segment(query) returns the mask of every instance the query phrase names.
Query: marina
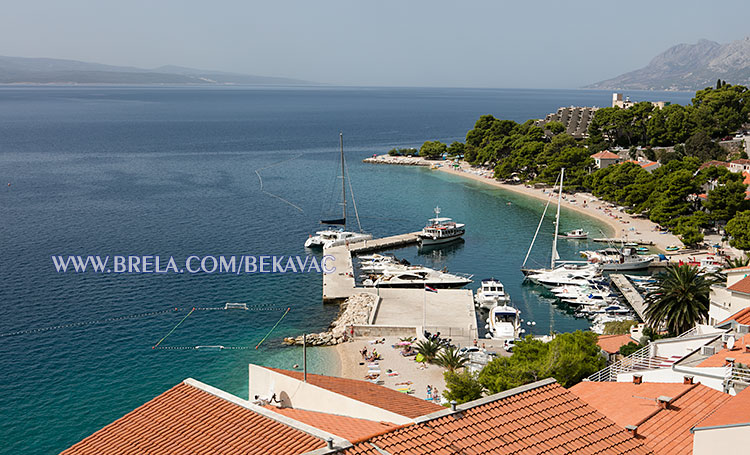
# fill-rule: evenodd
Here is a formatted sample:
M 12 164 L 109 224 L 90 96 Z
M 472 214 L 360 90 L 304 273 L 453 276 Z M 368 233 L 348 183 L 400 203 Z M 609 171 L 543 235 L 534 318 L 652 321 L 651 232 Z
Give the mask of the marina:
M 619 274 L 611 274 L 610 277 L 612 283 L 619 291 L 623 296 L 627 302 L 641 319 L 641 320 L 645 320 L 645 311 L 646 307 L 644 298 L 632 284 L 625 275 Z

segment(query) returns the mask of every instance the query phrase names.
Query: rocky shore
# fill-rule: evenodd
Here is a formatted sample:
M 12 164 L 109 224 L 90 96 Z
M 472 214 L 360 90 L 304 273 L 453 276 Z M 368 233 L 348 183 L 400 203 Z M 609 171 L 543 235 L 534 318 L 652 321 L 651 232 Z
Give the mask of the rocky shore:
M 378 298 L 376 295 L 369 293 L 359 293 L 351 296 L 344 302 L 340 305 L 340 312 L 338 316 L 331 324 L 328 331 L 314 334 L 307 334 L 307 346 L 332 346 L 346 341 L 349 335 L 348 331 L 352 325 L 368 325 L 371 313 L 374 311 Z M 284 338 L 284 343 L 290 345 L 302 345 L 302 335 L 295 337 L 290 337 Z

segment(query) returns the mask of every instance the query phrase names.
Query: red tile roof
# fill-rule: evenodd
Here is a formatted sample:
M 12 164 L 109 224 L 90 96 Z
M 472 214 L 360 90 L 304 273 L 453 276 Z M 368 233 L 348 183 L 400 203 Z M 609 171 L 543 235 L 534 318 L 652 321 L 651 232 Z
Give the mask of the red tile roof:
M 710 415 L 701 421 L 696 425 L 696 429 L 701 428 L 720 426 L 745 424 L 750 426 L 750 413 L 747 412 L 750 410 L 750 388 L 746 388 L 735 396 L 723 402 L 723 404 Z
M 667 455 L 692 455 L 693 439 L 690 429 L 702 419 L 729 399 L 731 396 L 697 383 L 693 388 L 681 396 L 672 400 L 668 409 L 658 411 L 655 415 L 639 425 L 637 431 L 644 439 L 645 444 L 653 449 L 655 453 Z
M 313 385 L 383 409 L 405 417 L 414 418 L 444 409 L 442 406 L 365 381 L 312 374 L 307 374 L 307 382 Z M 299 372 L 272 368 L 267 369 L 299 380 L 303 380 L 303 373 Z
M 738 292 L 746 294 L 750 294 L 750 275 L 745 277 L 731 286 L 730 285 L 727 289 L 731 291 Z
M 280 408 L 273 406 L 266 406 L 266 408 L 297 421 L 304 423 L 353 442 L 369 438 L 379 434 L 399 428 L 401 426 L 387 422 L 380 422 L 320 412 L 289 408 Z
M 620 157 L 616 154 L 613 153 L 606 150 L 604 150 L 592 155 L 591 154 L 591 158 L 600 159 L 619 159 Z
M 626 345 L 631 342 L 635 342 L 637 345 L 637 341 L 633 340 L 629 334 L 624 334 L 620 335 L 599 335 L 597 343 L 602 350 L 608 353 L 612 354 L 617 353 L 622 346 Z
M 281 423 L 183 382 L 86 438 L 64 451 L 61 455 L 101 455 L 215 453 L 228 454 L 281 454 L 300 453 L 324 447 L 326 443 L 321 439 Z
M 702 361 L 698 366 L 701 367 L 720 367 L 726 364 L 726 358 L 734 358 L 737 363 L 750 364 L 750 352 L 745 351 L 745 346 L 750 344 L 750 334 L 736 339 L 732 350 L 724 348 L 718 351 L 713 355 Z
M 458 413 L 447 410 L 417 419 L 418 423 L 362 442 L 343 452 L 348 455 L 380 455 L 375 446 L 391 454 L 416 454 L 435 455 L 463 453 L 470 454 L 500 454 L 533 453 L 568 454 L 573 453 L 600 454 L 645 454 L 653 452 L 620 427 L 570 392 L 551 380 L 545 380 L 458 406 Z
M 621 424 L 635 425 L 637 429 L 638 439 L 658 454 L 670 455 L 687 454 L 692 454 L 693 440 L 690 429 L 728 400 L 730 396 L 700 384 L 689 385 L 677 384 L 654 384 L 646 383 L 635 385 L 631 383 L 607 382 L 589 382 L 575 385 L 571 390 L 604 414 Z M 672 399 L 667 410 L 654 406 L 653 395 L 662 392 Z M 637 400 L 643 401 L 647 406 L 637 404 Z
M 746 325 L 750 325 L 750 307 L 744 309 L 739 311 L 725 320 L 720 323 L 719 325 L 723 324 L 729 321 L 735 321 L 739 324 Z
M 699 168 L 699 170 L 702 170 L 709 167 L 717 166 L 721 166 L 727 168 L 729 168 L 729 164 L 730 163 L 722 161 L 712 160 L 702 164 Z
M 732 164 L 749 165 L 750 165 L 750 159 L 736 159 L 731 162 Z
M 680 383 L 651 383 L 645 382 L 639 385 L 629 382 L 625 383 L 619 382 L 601 382 L 585 381 L 577 384 L 569 389 L 574 394 L 622 427 L 629 425 L 635 425 L 658 409 L 656 399 L 660 396 L 676 397 L 693 386 Z

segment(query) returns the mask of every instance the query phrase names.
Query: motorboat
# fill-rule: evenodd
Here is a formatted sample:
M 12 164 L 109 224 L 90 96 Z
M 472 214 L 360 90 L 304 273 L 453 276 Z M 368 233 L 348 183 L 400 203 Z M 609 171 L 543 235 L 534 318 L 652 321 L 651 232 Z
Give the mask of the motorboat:
M 360 270 L 365 273 L 382 273 L 384 270 L 397 264 L 409 265 L 408 262 L 401 262 L 394 257 L 377 254 L 362 256 L 358 256 Z
M 472 275 L 462 275 L 450 273 L 419 266 L 401 266 L 396 265 L 385 269 L 381 275 L 365 279 L 362 284 L 366 287 L 401 288 L 420 288 L 426 286 L 434 288 L 460 288 L 472 282 Z
M 372 235 L 370 234 L 353 232 L 346 231 L 342 229 L 325 229 L 327 230 L 318 231 L 313 235 L 309 236 L 304 245 L 307 248 L 328 248 L 336 246 L 345 245 L 372 239 Z
M 341 200 L 342 212 L 339 218 L 326 219 L 320 220 L 320 224 L 329 226 L 328 229 L 317 231 L 314 235 L 310 235 L 304 244 L 305 248 L 329 248 L 334 246 L 345 245 L 372 239 L 372 235 L 362 232 L 362 230 L 350 180 L 349 183 L 350 193 L 359 231 L 355 232 L 346 230 L 347 222 L 347 199 L 346 188 L 348 179 L 345 165 L 343 145 L 343 133 L 340 133 L 340 151 L 341 173 L 342 184 L 341 191 Z M 343 226 L 337 229 L 333 226 Z
M 455 222 L 450 218 L 440 217 L 441 209 L 437 206 L 434 210 L 436 217 L 428 220 L 428 223 L 418 235 L 419 239 L 421 245 L 432 245 L 446 243 L 460 239 L 465 234 L 465 224 Z
M 588 237 L 588 232 L 583 230 L 584 229 L 578 229 L 572 230 L 560 235 L 560 237 L 566 238 L 569 239 L 587 239 Z
M 485 279 L 481 281 L 481 287 L 476 292 L 475 298 L 474 298 L 476 306 L 488 310 L 497 305 L 504 305 L 510 303 L 510 297 L 505 292 L 503 284 L 493 278 L 489 279 Z
M 486 338 L 501 340 L 513 340 L 518 338 L 521 330 L 520 311 L 516 308 L 510 305 L 499 305 L 490 309 L 489 316 L 485 327 L 487 330 Z
M 590 263 L 598 265 L 604 271 L 612 271 L 639 270 L 648 268 L 655 258 L 653 255 L 645 256 L 638 255 L 635 249 L 631 248 L 606 248 L 601 250 L 582 251 L 582 253 Z

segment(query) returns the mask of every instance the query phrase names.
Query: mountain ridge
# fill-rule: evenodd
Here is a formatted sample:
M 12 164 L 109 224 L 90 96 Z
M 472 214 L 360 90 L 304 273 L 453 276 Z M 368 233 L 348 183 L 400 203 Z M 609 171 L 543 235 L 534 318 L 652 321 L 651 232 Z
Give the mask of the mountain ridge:
M 703 39 L 693 44 L 683 43 L 673 46 L 654 57 L 645 67 L 622 74 L 616 77 L 584 86 L 588 88 L 620 90 L 697 90 L 714 85 L 718 78 L 733 84 L 750 85 L 750 37 L 723 44 Z
M 282 77 L 253 75 L 210 70 L 204 70 L 170 65 L 166 65 L 151 69 L 128 66 L 119 66 L 65 59 L 0 56 L 0 84 L 175 84 L 198 85 L 319 85 L 314 82 Z

